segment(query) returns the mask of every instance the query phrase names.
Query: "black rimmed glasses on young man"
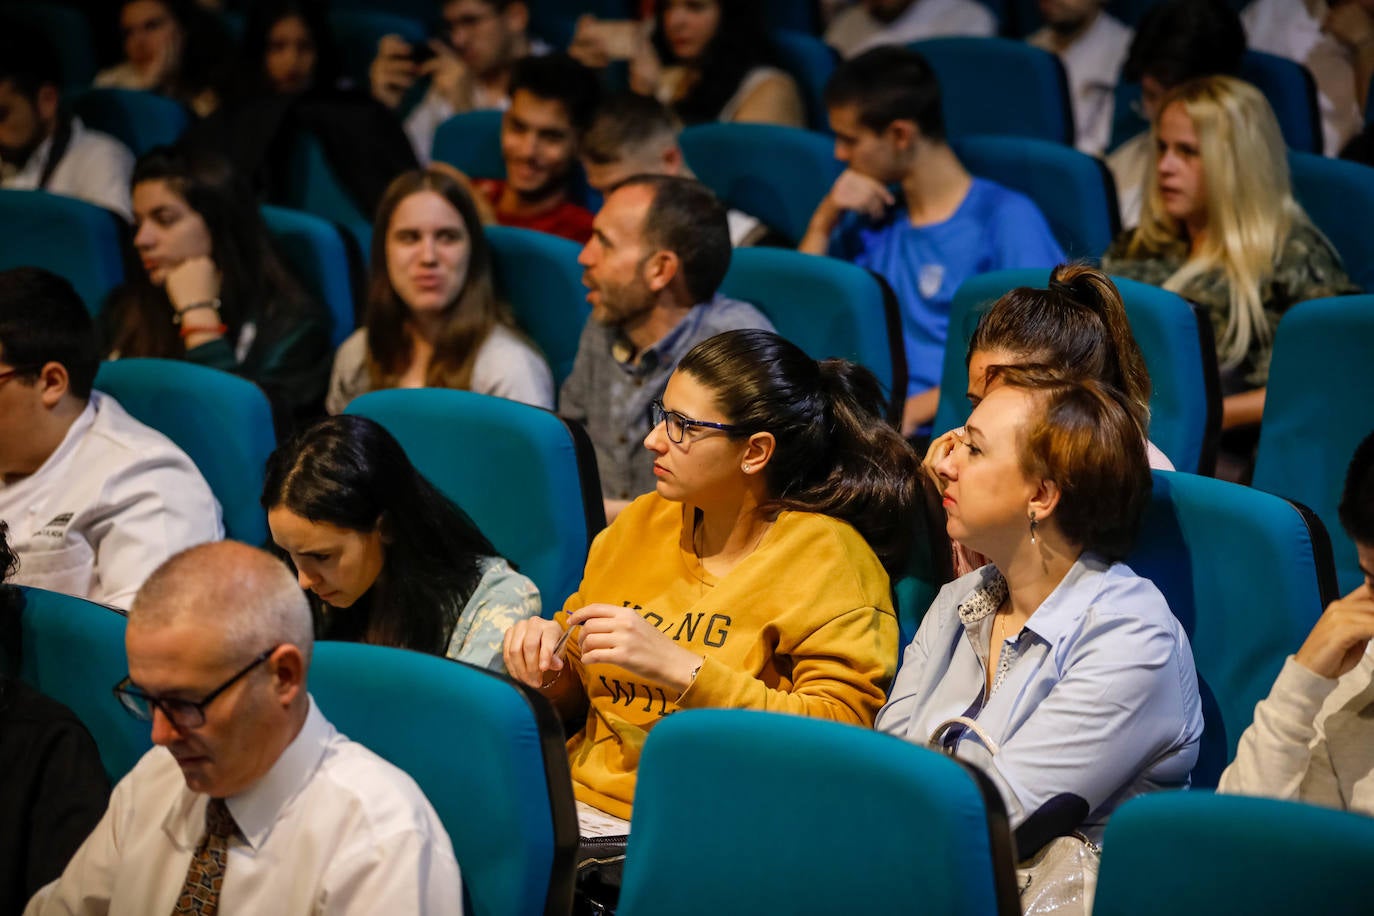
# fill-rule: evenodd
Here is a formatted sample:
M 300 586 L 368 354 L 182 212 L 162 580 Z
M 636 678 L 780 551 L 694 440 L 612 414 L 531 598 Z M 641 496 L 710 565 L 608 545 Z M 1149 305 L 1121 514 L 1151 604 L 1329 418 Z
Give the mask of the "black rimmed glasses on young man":
M 651 404 L 653 425 L 664 424 L 669 440 L 681 445 L 688 430 L 694 428 L 705 428 L 723 431 L 728 433 L 740 431 L 741 427 L 737 425 L 720 423 L 689 418 L 678 412 L 665 409 L 661 400 L 656 399 Z
M 155 709 L 160 709 L 170 722 L 179 729 L 193 729 L 204 724 L 206 707 L 235 683 L 269 658 L 281 646 L 275 646 L 257 656 L 247 665 L 199 701 L 154 696 L 137 687 L 127 676 L 114 686 L 113 693 L 128 713 L 140 721 L 152 721 Z

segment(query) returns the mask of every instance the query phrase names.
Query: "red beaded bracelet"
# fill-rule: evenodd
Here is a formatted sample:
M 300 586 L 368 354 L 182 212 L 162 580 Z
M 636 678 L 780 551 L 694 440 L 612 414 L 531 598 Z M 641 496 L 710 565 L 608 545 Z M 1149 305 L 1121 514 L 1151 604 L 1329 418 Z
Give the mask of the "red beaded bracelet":
M 184 340 L 195 334 L 213 334 L 217 336 L 222 336 L 226 334 L 228 330 L 228 326 L 222 323 L 214 327 L 190 327 L 183 325 L 179 330 L 180 337 Z

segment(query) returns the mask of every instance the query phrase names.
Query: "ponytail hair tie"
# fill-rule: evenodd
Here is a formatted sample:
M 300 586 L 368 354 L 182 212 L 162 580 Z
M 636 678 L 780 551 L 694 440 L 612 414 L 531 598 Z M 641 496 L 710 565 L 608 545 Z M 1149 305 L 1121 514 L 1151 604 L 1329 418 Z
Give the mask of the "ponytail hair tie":
M 1052 277 L 1048 282 L 1047 286 L 1050 291 L 1055 292 L 1071 300 L 1075 300 L 1075 292 L 1072 286 Z

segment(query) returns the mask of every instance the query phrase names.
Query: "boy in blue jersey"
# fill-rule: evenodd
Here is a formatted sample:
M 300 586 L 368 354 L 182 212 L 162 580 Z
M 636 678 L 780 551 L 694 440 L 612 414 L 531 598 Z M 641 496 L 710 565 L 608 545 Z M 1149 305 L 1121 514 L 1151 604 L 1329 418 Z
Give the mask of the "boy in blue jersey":
M 841 258 L 877 272 L 892 286 L 900 304 L 909 377 L 902 429 L 906 436 L 926 433 L 935 414 L 950 305 L 955 290 L 967 277 L 998 269 L 1054 266 L 1065 257 L 1042 214 L 1029 198 L 989 181 L 970 176 L 946 141 L 938 82 L 931 67 L 918 53 L 896 46 L 877 48 L 841 65 L 827 85 L 826 98 L 837 158 L 847 166 L 815 211 L 799 250 Z

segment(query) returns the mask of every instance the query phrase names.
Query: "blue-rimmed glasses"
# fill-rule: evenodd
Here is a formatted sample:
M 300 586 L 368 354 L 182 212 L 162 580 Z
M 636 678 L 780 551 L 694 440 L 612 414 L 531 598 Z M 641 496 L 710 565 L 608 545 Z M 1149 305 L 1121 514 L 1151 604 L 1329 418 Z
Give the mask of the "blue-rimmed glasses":
M 681 444 L 687 431 L 693 428 L 706 428 L 731 433 L 740 431 L 742 427 L 732 424 L 726 424 L 689 418 L 678 412 L 665 409 L 661 400 L 655 399 L 651 404 L 653 426 L 663 423 L 668 437 L 674 444 Z
M 175 727 L 181 730 L 194 729 L 204 724 L 206 707 L 231 686 L 269 658 L 281 646 L 275 646 L 257 656 L 247 665 L 199 701 L 154 696 L 137 687 L 127 676 L 114 686 L 113 693 L 128 713 L 140 721 L 152 721 L 155 709 L 159 709 Z

